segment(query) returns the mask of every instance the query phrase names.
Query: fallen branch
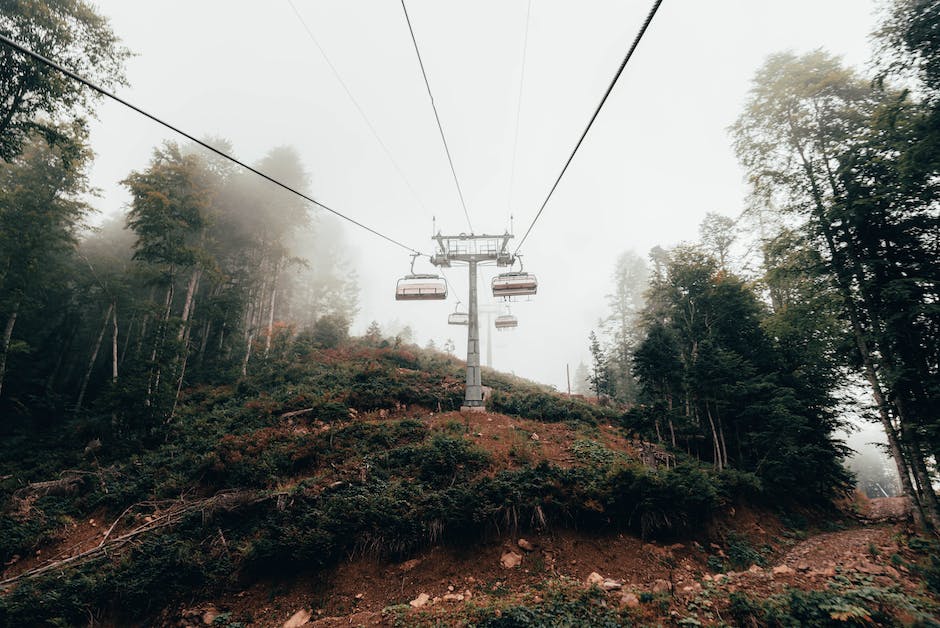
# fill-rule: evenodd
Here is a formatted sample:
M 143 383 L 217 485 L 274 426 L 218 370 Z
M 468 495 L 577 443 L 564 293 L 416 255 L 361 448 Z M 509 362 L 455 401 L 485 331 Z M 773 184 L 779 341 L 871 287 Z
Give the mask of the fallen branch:
M 155 517 L 150 521 L 121 535 L 111 538 L 110 535 L 117 524 L 131 509 L 144 503 L 135 504 L 129 507 L 115 521 L 106 533 L 104 538 L 100 544 L 90 549 L 60 560 L 56 560 L 23 572 L 15 576 L 0 581 L 0 588 L 6 588 L 19 581 L 36 577 L 48 572 L 86 563 L 102 555 L 106 555 L 108 551 L 119 547 L 139 536 L 177 523 L 186 514 L 200 509 L 205 511 L 218 508 L 230 511 L 245 505 L 255 503 L 276 497 L 277 493 L 260 494 L 253 492 L 225 492 L 203 499 L 185 503 L 176 508 Z
M 279 415 L 279 418 L 289 418 L 300 415 L 304 414 L 309 413 L 315 410 L 312 406 L 311 408 L 307 408 L 299 410 L 287 412 Z
M 68 475 L 59 479 L 39 482 L 30 483 L 14 492 L 14 497 L 21 499 L 34 496 L 39 497 L 51 495 L 66 495 L 76 493 L 83 479 L 76 475 Z

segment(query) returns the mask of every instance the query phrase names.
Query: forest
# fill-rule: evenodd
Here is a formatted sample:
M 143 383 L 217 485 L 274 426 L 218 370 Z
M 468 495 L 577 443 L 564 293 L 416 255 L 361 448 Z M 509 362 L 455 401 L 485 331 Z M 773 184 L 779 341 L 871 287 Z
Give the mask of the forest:
M 823 49 L 803 55 L 781 53 L 768 58 L 754 78 L 750 96 L 730 134 L 750 188 L 749 204 L 737 220 L 711 213 L 700 223 L 700 241 L 651 251 L 648 264 L 633 252 L 623 253 L 616 266 L 608 316 L 590 340 L 592 363 L 581 374 L 591 392 L 634 405 L 626 416 L 646 434 L 714 465 L 760 472 L 783 490 L 806 489 L 815 494 L 848 481 L 840 462 L 848 452 L 832 437 L 853 413 L 882 425 L 904 494 L 912 498 L 919 525 L 939 529 L 940 517 L 936 494 L 940 396 L 940 218 L 937 181 L 940 134 L 940 66 L 935 29 L 938 7 L 931 2 L 898 2 L 877 34 L 880 45 L 875 74 L 863 77 Z M 749 254 L 734 256 L 736 242 Z
M 465 365 L 453 352 L 415 346 L 410 333 L 387 333 L 375 321 L 361 338 L 350 335 L 361 295 L 341 223 L 296 195 L 194 143 L 176 138 L 155 145 L 146 168 L 128 169 L 120 183 L 130 199 L 122 214 L 101 218 L 90 176 L 95 159 L 89 129 L 102 97 L 0 42 L 0 557 L 0 625 L 184 625 L 191 607 L 212 626 L 281 625 L 290 604 L 346 617 L 361 610 L 390 625 L 648 625 L 665 617 L 708 625 L 933 625 L 940 593 L 940 476 L 940 2 L 895 0 L 885 5 L 870 71 L 856 70 L 825 50 L 776 53 L 762 62 L 729 137 L 749 190 L 744 211 L 705 214 L 695 242 L 663 243 L 644 255 L 625 250 L 616 261 L 610 293 L 594 295 L 608 310 L 588 340 L 591 361 L 575 372 L 576 396 L 486 368 L 487 414 L 459 414 Z M 724 592 L 714 575 L 767 571 L 808 535 L 852 529 L 859 506 L 839 510 L 856 488 L 842 434 L 858 418 L 881 427 L 912 520 L 868 543 L 870 558 L 886 565 L 859 580 L 834 570 L 826 589 Z M 0 0 L 0 34 L 109 89 L 127 86 L 126 67 L 134 52 L 86 0 Z M 506 570 L 440 593 L 476 601 L 450 616 L 407 600 L 405 566 L 439 548 L 469 570 L 468 552 L 485 547 Z M 631 576 L 587 589 L 555 565 L 577 563 L 580 550 L 537 553 L 520 535 L 551 535 L 573 542 L 638 543 L 623 555 L 651 554 L 644 583 Z M 298 191 L 311 191 L 313 178 L 294 146 L 273 146 L 252 167 Z M 335 569 L 365 559 L 390 563 L 391 576 L 362 576 L 376 588 L 358 596 L 326 592 Z M 695 563 L 712 584 L 682 593 L 675 575 Z M 368 598 L 388 580 L 402 585 L 379 602 Z M 507 553 L 529 562 L 524 577 L 505 565 Z M 915 584 L 878 584 L 889 568 Z M 225 137 L 206 137 L 223 154 L 235 149 Z M 772 574 L 815 573 L 782 563 Z M 765 513 L 776 522 L 738 529 Z M 295 596 L 304 577 L 317 583 Z

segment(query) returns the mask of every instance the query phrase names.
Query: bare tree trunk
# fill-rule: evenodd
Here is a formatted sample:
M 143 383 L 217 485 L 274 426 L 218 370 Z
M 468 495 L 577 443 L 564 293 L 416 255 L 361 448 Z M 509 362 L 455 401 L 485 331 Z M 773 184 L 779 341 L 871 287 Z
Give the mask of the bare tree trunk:
M 123 365 L 126 357 L 129 346 L 131 342 L 133 327 L 137 320 L 137 314 L 135 313 L 127 327 L 125 335 L 124 345 L 120 352 L 119 365 Z
M 168 423 L 172 421 L 180 398 L 188 360 L 191 327 L 186 325 L 183 339 L 182 356 L 182 361 L 176 391 L 172 408 L 166 422 Z M 191 308 L 195 308 L 195 299 L 191 300 Z
M 924 456 L 917 436 L 904 421 L 898 420 L 901 428 L 901 436 L 906 442 L 911 453 L 909 457 L 911 461 L 910 465 L 913 471 L 915 479 L 920 489 L 921 502 L 927 518 L 936 532 L 940 533 L 940 514 L 930 475 L 924 462 Z
M 195 267 L 188 283 L 187 291 L 183 307 L 181 318 L 182 323 L 178 332 L 177 340 L 181 342 L 187 329 L 193 303 L 194 294 L 198 285 L 201 274 L 201 268 Z
M 0 351 L 0 394 L 2 394 L 2 389 L 6 368 L 8 352 L 16 320 L 19 312 L 20 302 L 16 302 L 5 326 L 2 344 L 2 351 Z
M 268 318 L 267 333 L 265 344 L 264 358 L 267 359 L 271 348 L 273 332 L 275 313 L 276 297 L 278 289 L 279 269 L 280 263 L 276 262 L 275 264 Z
M 135 351 L 135 357 L 139 359 L 143 341 L 146 335 L 147 325 L 149 317 L 149 311 L 145 310 L 144 315 L 142 319 L 141 328 L 139 333 Z M 157 286 L 151 286 L 150 292 L 148 296 L 147 303 L 148 305 L 153 302 L 154 294 Z
M 165 299 L 164 310 L 160 327 L 158 328 L 151 355 L 150 361 L 152 365 L 156 362 L 158 349 L 162 344 L 168 322 L 172 304 L 174 287 L 172 280 L 168 287 Z M 161 369 L 159 365 L 155 367 L 151 366 L 151 372 L 148 378 L 148 382 L 147 395 L 145 405 L 149 407 L 152 403 L 152 395 L 154 391 L 159 389 L 161 374 Z
M 116 302 L 112 301 L 112 308 L 113 312 L 112 319 L 113 324 L 112 339 L 112 382 L 117 382 L 118 376 L 118 323 Z
M 99 352 L 115 304 L 112 301 L 107 311 L 100 331 L 95 344 L 84 375 L 74 412 L 78 413 L 81 407 L 97 356 Z
M 671 391 L 667 393 L 669 416 L 668 423 L 669 427 L 672 446 L 675 448 L 676 446 L 676 439 L 674 425 L 672 418 L 673 402 L 673 397 Z
M 211 329 L 211 320 L 207 319 L 203 329 L 198 356 L 198 362 L 197 366 L 202 366 L 204 359 L 204 355 L 206 350 Z
M 242 377 L 247 377 L 247 368 L 250 358 L 254 336 L 253 332 L 248 335 L 247 345 L 244 357 L 242 363 L 241 373 Z
M 913 452 L 911 456 L 906 456 L 890 418 L 888 401 L 885 396 L 878 376 L 848 279 L 843 274 L 849 270 L 842 263 L 842 254 L 836 245 L 834 237 L 826 221 L 822 197 L 812 166 L 805 156 L 801 146 L 794 141 L 794 145 L 798 151 L 806 174 L 809 180 L 815 207 L 816 220 L 825 240 L 834 269 L 834 273 L 838 287 L 848 314 L 857 348 L 862 362 L 864 376 L 871 386 L 879 414 L 879 418 L 884 428 L 891 454 L 897 467 L 903 492 L 909 497 L 912 503 L 915 522 L 920 529 L 927 529 L 926 522 L 929 516 L 932 524 L 936 527 L 936 523 L 925 506 L 923 498 L 911 482 L 910 465 L 914 465 L 918 452 Z M 902 416 L 898 419 L 903 432 L 905 428 Z
M 723 469 L 723 463 L 719 439 L 718 433 L 716 427 L 708 402 L 705 402 L 706 415 L 708 419 L 712 435 L 714 456 L 716 469 L 720 471 Z

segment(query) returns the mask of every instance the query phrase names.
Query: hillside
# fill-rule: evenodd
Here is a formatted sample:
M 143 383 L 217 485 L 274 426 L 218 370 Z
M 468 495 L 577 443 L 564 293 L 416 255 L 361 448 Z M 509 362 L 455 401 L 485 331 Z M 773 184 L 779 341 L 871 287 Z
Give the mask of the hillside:
M 160 439 L 99 439 L 101 424 L 74 418 L 40 447 L 26 447 L 14 433 L 3 448 L 3 512 L 0 527 L 4 593 L 0 599 L 2 625 L 159 625 L 280 626 L 294 615 L 312 625 L 620 625 L 627 623 L 784 624 L 826 625 L 833 623 L 925 624 L 936 611 L 937 565 L 928 563 L 931 544 L 911 534 L 903 507 L 861 522 L 869 504 L 850 503 L 842 509 L 792 504 L 785 495 L 767 493 L 756 476 L 731 470 L 720 472 L 637 437 L 623 411 L 563 397 L 530 383 L 494 372 L 483 374 L 490 391 L 487 414 L 460 415 L 462 364 L 448 355 L 411 347 L 380 347 L 356 339 L 337 349 L 302 347 L 275 357 L 236 385 L 203 385 L 184 391 L 179 409 Z

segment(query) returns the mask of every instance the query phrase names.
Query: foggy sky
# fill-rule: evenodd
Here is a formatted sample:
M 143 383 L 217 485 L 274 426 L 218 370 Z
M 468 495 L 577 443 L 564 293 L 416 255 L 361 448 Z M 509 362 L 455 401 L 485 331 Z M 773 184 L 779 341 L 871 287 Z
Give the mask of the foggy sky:
M 863 69 L 870 56 L 869 34 L 876 23 L 873 0 L 666 0 L 524 248 L 526 268 L 540 277 L 539 296 L 513 307 L 520 328 L 494 336 L 495 367 L 564 389 L 566 363 L 587 362 L 587 335 L 605 312 L 614 260 L 628 248 L 645 256 L 650 248 L 695 239 L 699 222 L 708 210 L 737 216 L 747 193 L 726 130 L 740 112 L 752 75 L 768 54 L 787 49 L 801 53 L 821 46 Z M 399 2 L 394 1 L 293 0 L 418 193 L 413 195 L 365 125 L 286 2 L 104 0 L 97 5 L 135 56 L 128 63 L 129 87 L 118 90 L 123 97 L 194 134 L 230 138 L 237 157 L 252 163 L 276 145 L 295 145 L 310 170 L 313 197 L 419 250 L 431 252 L 432 215 L 445 233 L 467 230 Z M 527 0 L 475 1 L 408 0 L 408 7 L 476 232 L 503 232 L 512 213 L 520 237 L 544 198 L 649 9 L 650 2 L 533 0 L 514 190 L 510 199 L 509 184 Z M 455 303 L 395 303 L 394 280 L 409 269 L 406 252 L 350 225 L 344 230 L 361 284 L 361 311 L 353 330 L 360 333 L 373 318 L 383 324 L 396 319 L 413 326 L 420 344 L 454 338 L 461 358 L 465 352 L 465 328 L 448 327 L 445 320 Z M 97 156 L 91 180 L 103 193 L 95 203 L 105 215 L 123 211 L 130 197 L 118 183 L 132 169 L 145 168 L 153 147 L 164 139 L 181 139 L 116 103 L 102 102 L 90 137 Z M 447 272 L 455 292 L 466 294 L 466 270 L 458 267 Z

